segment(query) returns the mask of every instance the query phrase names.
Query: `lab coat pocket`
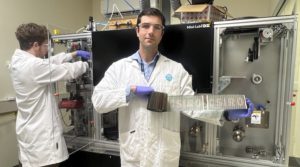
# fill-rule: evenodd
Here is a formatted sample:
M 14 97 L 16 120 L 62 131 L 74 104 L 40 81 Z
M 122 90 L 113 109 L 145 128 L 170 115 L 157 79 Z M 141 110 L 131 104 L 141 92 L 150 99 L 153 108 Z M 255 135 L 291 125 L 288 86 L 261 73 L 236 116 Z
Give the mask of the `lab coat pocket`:
M 120 150 L 122 158 L 127 161 L 137 161 L 141 158 L 139 158 L 140 154 L 141 144 L 137 134 L 135 131 L 136 130 L 131 130 L 131 131 L 123 133 L 120 134 Z
M 160 166 L 178 166 L 179 159 L 180 153 L 180 135 L 178 132 L 167 130 L 169 129 L 162 129 L 162 137 L 161 152 L 161 159 L 160 161 L 162 165 Z

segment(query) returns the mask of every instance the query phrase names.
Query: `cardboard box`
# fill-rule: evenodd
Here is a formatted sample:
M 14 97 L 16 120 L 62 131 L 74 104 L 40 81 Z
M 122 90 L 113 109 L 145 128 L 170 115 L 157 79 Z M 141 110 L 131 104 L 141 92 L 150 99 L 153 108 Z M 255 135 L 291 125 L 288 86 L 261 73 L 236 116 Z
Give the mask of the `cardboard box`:
M 204 22 L 208 22 L 226 20 L 228 15 L 229 16 L 230 16 L 228 12 L 226 7 L 216 6 L 208 4 L 201 4 L 197 5 L 184 5 L 180 7 L 174 12 L 179 13 L 182 15 L 180 17 L 181 23 L 189 23 Z

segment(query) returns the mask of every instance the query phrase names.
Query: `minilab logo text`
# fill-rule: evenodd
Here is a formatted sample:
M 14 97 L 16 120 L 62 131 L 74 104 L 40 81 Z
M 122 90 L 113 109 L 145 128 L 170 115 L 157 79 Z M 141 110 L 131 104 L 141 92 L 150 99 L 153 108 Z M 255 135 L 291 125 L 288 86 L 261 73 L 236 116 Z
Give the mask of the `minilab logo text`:
M 199 24 L 191 25 L 187 25 L 186 29 L 187 28 L 188 29 L 192 29 L 205 28 L 209 28 L 210 26 L 209 22 L 208 24 Z

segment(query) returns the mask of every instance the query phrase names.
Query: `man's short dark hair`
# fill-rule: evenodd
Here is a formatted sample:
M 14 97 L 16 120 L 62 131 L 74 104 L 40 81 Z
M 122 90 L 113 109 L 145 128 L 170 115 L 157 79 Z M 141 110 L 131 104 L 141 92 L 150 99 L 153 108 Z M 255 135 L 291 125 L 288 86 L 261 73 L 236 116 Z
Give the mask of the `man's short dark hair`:
M 141 17 L 144 16 L 157 16 L 161 18 L 162 24 L 164 27 L 165 25 L 165 18 L 161 11 L 155 8 L 148 8 L 144 9 L 138 16 L 137 21 L 137 27 L 141 21 Z
M 26 50 L 30 49 L 33 45 L 34 42 L 36 42 L 40 45 L 48 39 L 48 32 L 46 27 L 42 25 L 40 25 L 33 23 L 29 23 L 27 24 L 22 24 L 18 27 L 16 32 L 15 33 L 17 39 L 18 39 L 20 47 L 22 50 Z

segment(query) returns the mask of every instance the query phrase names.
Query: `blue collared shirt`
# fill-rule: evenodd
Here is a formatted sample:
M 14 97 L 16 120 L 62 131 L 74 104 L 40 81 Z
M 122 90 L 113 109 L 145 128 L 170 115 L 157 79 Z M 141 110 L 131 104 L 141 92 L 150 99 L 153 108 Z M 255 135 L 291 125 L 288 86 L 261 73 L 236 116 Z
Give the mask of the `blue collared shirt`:
M 139 65 L 141 70 L 144 74 L 145 79 L 146 79 L 148 82 L 154 69 L 159 57 L 159 53 L 156 54 L 156 55 L 151 62 L 148 63 L 141 59 L 140 54 L 139 56 L 139 52 L 137 52 L 131 56 L 131 58 L 137 61 Z

